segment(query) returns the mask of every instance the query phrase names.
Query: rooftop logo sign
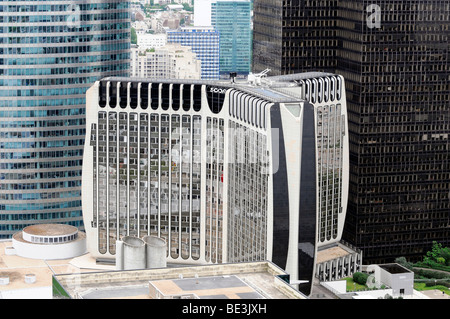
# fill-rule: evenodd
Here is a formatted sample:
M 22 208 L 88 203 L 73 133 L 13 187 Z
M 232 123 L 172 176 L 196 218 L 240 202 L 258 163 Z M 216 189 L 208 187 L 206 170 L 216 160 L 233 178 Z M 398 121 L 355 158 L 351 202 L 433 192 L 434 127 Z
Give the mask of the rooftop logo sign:
M 226 93 L 226 89 L 222 88 L 213 87 L 209 87 L 209 91 L 210 93 L 214 93 L 225 94 Z
M 226 88 L 223 88 L 211 86 L 206 86 L 206 94 L 208 103 L 210 108 L 212 112 L 216 114 L 220 112 L 222 109 L 225 97 L 225 94 L 227 90 Z

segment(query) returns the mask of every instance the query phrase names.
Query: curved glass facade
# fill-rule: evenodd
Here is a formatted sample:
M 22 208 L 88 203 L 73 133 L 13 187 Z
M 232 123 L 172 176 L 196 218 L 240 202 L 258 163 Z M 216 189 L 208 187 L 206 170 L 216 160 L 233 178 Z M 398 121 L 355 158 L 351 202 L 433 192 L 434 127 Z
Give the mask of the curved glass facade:
M 110 75 L 128 75 L 130 52 L 130 20 L 129 3 L 116 0 L 93 0 L 88 3 L 77 1 L 0 1 L 0 221 L 0 238 L 7 238 L 27 225 L 48 221 L 68 224 L 82 228 L 81 189 L 82 160 L 85 134 L 85 93 L 94 81 Z

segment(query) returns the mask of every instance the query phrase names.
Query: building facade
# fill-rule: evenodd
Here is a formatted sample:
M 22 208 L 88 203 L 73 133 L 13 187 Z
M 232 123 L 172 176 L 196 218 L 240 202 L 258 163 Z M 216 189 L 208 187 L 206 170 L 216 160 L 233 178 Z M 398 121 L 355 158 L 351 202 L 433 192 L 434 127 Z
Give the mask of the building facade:
M 108 78 L 98 82 L 87 92 L 88 118 L 83 171 L 83 211 L 90 253 L 96 258 L 114 258 L 116 241 L 125 236 L 155 236 L 166 240 L 168 262 L 197 264 L 271 260 L 289 273 L 292 280 L 308 280 L 301 288 L 309 294 L 314 271 L 314 263 L 318 233 L 329 243 L 342 232 L 348 186 L 348 150 L 344 85 L 342 77 L 330 74 L 312 73 L 269 79 L 264 87 L 216 81 L 196 81 Z
M 336 49 L 338 45 L 336 9 L 337 1 L 333 0 L 308 1 L 298 0 L 281 1 L 265 0 L 254 1 L 253 16 L 253 61 L 252 71 L 256 73 L 269 68 L 272 75 L 280 75 L 311 71 L 335 72 L 336 60 Z
M 183 27 L 176 30 L 171 30 L 167 31 L 167 43 L 177 43 L 186 46 L 190 46 L 201 62 L 201 80 L 218 80 L 220 67 L 219 62 L 219 32 L 212 27 Z
M 445 245 L 450 245 L 450 195 L 448 186 L 450 182 L 449 135 L 450 126 L 449 45 L 450 4 L 439 0 L 424 2 L 414 0 L 397 2 L 379 1 L 375 4 L 364 1 L 293 1 L 277 2 L 262 0 L 254 4 L 254 73 L 270 68 L 273 74 L 286 74 L 304 72 L 309 70 L 334 72 L 344 76 L 346 83 L 349 123 L 350 159 L 350 183 L 348 212 L 344 239 L 362 250 L 366 261 L 370 263 L 393 262 L 396 257 L 404 256 L 413 261 L 420 260 L 435 240 Z
M 146 33 L 137 33 L 137 45 L 138 45 L 140 49 L 152 49 L 165 46 L 167 43 L 167 35 L 163 33 L 154 34 Z
M 365 261 L 372 263 L 387 263 L 395 261 L 396 257 L 403 256 L 412 261 L 422 260 L 434 241 L 450 246 L 450 135 L 450 71 L 449 50 L 450 4 L 445 1 L 411 1 L 395 3 L 385 1 L 379 2 L 380 18 L 379 28 L 368 23 L 360 25 L 360 43 L 350 25 L 359 20 L 358 13 L 364 12 L 370 22 L 376 10 L 369 11 L 362 5 L 344 1 L 339 16 L 344 16 L 344 12 L 355 12 L 341 22 L 342 48 L 339 52 L 337 65 L 339 72 L 346 78 L 349 116 L 351 179 L 349 209 L 344 238 L 363 250 Z M 355 45 L 360 51 L 359 58 L 349 53 Z
M 141 48 L 131 48 L 131 66 L 130 77 L 151 78 L 182 79 L 201 79 L 201 61 L 197 58 L 196 54 L 192 52 L 191 48 L 186 46 L 182 46 L 178 44 L 168 44 L 168 45 L 151 50 L 141 50 Z
M 251 2 L 248 0 L 217 0 L 212 2 L 211 7 L 211 25 L 219 31 L 220 39 L 220 75 L 228 77 L 230 72 L 235 72 L 239 75 L 246 76 L 251 72 L 252 48 L 251 10 Z
M 88 3 L 68 2 L 61 5 L 45 1 L 0 1 L 0 8 L 0 61 L 0 238 L 10 238 L 14 233 L 31 224 L 49 222 L 67 223 L 82 228 L 81 189 L 81 176 L 85 131 L 85 93 L 92 83 L 107 75 L 127 75 L 129 66 L 130 28 L 128 3 L 116 0 L 100 1 L 95 0 Z

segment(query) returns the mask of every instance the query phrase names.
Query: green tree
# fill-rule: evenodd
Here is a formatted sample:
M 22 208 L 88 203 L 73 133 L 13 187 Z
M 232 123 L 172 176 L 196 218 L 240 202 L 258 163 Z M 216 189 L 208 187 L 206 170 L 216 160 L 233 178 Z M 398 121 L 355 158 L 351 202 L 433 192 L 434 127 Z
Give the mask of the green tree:
M 412 270 L 413 266 L 413 264 L 407 261 L 405 257 L 399 257 L 395 259 L 395 263 L 397 263 L 406 268 Z
M 137 44 L 137 34 L 135 29 L 133 28 L 131 28 L 131 44 Z
M 448 266 L 450 266 L 450 247 L 446 247 L 442 249 L 441 253 L 441 257 L 445 259 L 445 264 Z
M 432 259 L 436 261 L 438 257 L 440 257 L 442 249 L 442 244 L 435 241 L 433 241 L 432 251 L 427 252 L 427 256 L 431 257 Z
M 424 262 L 430 264 L 433 262 L 436 262 L 442 264 L 450 265 L 450 248 L 448 247 L 443 247 L 442 244 L 435 241 L 433 241 L 432 249 L 426 253 L 426 256 L 424 256 Z
M 367 279 L 369 276 L 368 274 L 360 272 L 355 272 L 353 275 L 353 281 L 357 283 L 362 285 L 366 285 L 367 281 Z
M 185 3 L 182 4 L 184 8 L 184 10 L 189 11 L 193 11 L 193 9 L 190 5 L 189 7 L 189 4 Z

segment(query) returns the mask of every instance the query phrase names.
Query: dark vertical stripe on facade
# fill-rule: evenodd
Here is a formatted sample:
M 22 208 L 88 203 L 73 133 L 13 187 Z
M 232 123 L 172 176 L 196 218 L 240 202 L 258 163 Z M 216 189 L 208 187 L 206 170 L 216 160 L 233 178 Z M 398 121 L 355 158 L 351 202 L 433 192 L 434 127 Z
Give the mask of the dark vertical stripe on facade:
M 289 201 L 287 172 L 283 130 L 282 125 L 280 109 L 279 104 L 276 104 L 271 107 L 270 112 L 272 127 L 274 130 L 278 129 L 278 140 L 272 140 L 272 163 L 278 163 L 278 169 L 274 168 L 275 172 L 273 174 L 273 243 L 272 262 L 284 270 L 286 267 L 289 238 Z
M 317 194 L 316 185 L 316 160 L 314 108 L 310 103 L 304 103 L 302 134 L 301 174 L 300 181 L 299 239 L 298 254 L 298 280 L 308 280 L 308 283 L 299 285 L 299 291 L 310 296 L 314 271 L 314 262 L 316 239 L 316 216 L 317 212 L 316 205 L 316 198 Z

